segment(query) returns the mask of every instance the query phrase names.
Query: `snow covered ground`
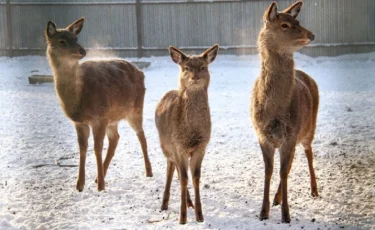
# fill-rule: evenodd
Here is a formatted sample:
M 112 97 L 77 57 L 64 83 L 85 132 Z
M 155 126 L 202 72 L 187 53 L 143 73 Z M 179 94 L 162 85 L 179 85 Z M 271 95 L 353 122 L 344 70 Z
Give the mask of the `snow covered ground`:
M 249 117 L 250 90 L 260 71 L 259 56 L 219 56 L 211 66 L 211 82 L 209 93 L 212 118 L 212 137 L 203 163 L 201 185 L 202 201 L 205 223 L 196 223 L 193 209 L 188 210 L 188 223 L 183 226 L 178 225 L 179 199 L 179 186 L 176 174 L 172 183 L 170 209 L 161 213 L 160 208 L 164 187 L 166 162 L 159 146 L 154 120 L 154 111 L 157 103 L 164 93 L 177 87 L 178 67 L 167 57 L 142 59 L 153 63 L 145 70 L 147 91 L 145 100 L 144 125 L 154 177 L 146 178 L 140 146 L 135 135 L 125 122 L 120 125 L 120 142 L 106 178 L 107 186 L 105 192 L 97 192 L 95 182 L 96 168 L 91 137 L 86 167 L 86 185 L 84 191 L 80 193 L 75 190 L 78 167 L 60 167 L 56 165 L 56 160 L 65 165 L 77 165 L 79 157 L 75 131 L 71 123 L 62 113 L 52 83 L 29 86 L 27 77 L 33 73 L 47 74 L 51 71 L 45 57 L 0 58 L 0 169 L 0 229 L 229 229 L 372 229 L 375 224 L 375 53 L 327 58 L 312 58 L 296 54 L 296 66 L 312 76 L 319 84 L 321 101 L 317 131 L 313 147 L 315 155 L 315 166 L 320 197 L 310 198 L 309 178 L 307 162 L 301 148 L 298 148 L 289 178 L 289 200 L 292 223 L 282 225 L 280 207 L 272 207 L 270 220 L 260 222 L 257 217 L 262 203 L 264 169 L 261 153 Z M 271 200 L 276 191 L 279 180 L 278 175 L 279 162 L 277 154 L 271 190 Z

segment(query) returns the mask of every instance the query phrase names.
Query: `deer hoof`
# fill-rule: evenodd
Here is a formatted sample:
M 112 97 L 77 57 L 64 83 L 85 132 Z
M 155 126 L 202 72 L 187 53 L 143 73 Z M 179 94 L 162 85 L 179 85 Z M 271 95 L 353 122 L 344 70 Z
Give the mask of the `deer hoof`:
M 105 183 L 104 182 L 102 183 L 98 183 L 97 185 L 97 189 L 98 191 L 102 191 L 105 190 Z
M 190 200 L 188 200 L 187 203 L 187 208 L 191 208 L 190 207 L 194 209 L 194 205 L 192 201 Z
M 153 177 L 153 174 L 151 169 L 147 169 L 146 172 L 146 177 Z
M 290 223 L 291 219 L 289 213 L 285 214 L 283 214 L 282 219 L 282 223 Z
M 275 206 L 280 205 L 282 202 L 282 198 L 281 193 L 276 193 L 274 198 L 273 203 L 272 205 Z
M 283 223 L 290 223 L 291 219 L 290 221 L 290 217 L 289 219 L 285 218 L 285 220 L 283 217 L 282 222 Z
M 312 197 L 318 197 L 318 192 L 317 188 L 312 189 L 312 192 L 311 193 Z
M 259 216 L 259 218 L 262 222 L 262 220 L 266 220 L 269 219 L 269 215 L 266 211 L 262 210 Z
M 274 199 L 272 207 L 273 206 L 274 207 L 280 205 L 281 203 L 275 200 Z
M 84 183 L 79 183 L 81 182 L 77 181 L 76 187 L 76 191 L 77 190 L 80 192 L 82 192 L 84 187 Z
M 199 222 L 204 222 L 204 218 L 202 213 L 197 213 L 196 216 L 196 221 Z
M 187 222 L 186 218 L 184 219 L 182 219 L 180 218 L 179 224 L 186 224 Z
M 161 205 L 161 210 L 164 211 L 164 210 L 168 210 L 168 204 L 167 204 L 163 202 L 162 207 Z

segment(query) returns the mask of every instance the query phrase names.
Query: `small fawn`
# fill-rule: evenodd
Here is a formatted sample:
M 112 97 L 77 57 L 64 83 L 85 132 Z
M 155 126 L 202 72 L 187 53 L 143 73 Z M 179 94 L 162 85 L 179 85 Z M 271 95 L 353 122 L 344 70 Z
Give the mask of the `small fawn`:
M 274 205 L 282 204 L 282 222 L 290 223 L 290 219 L 287 192 L 287 180 L 294 156 L 296 144 L 302 143 L 308 162 L 311 184 L 311 193 L 313 197 L 318 196 L 317 185 L 313 165 L 313 154 L 311 144 L 313 140 L 315 131 L 319 101 L 318 87 L 314 80 L 302 71 L 294 69 L 293 53 L 304 46 L 314 40 L 314 35 L 309 31 L 300 25 L 296 18 L 299 13 L 303 3 L 298 1 L 282 12 L 277 12 L 277 3 L 273 2 L 264 14 L 264 26 L 260 32 L 258 40 L 261 62 L 261 73 L 256 81 L 252 92 L 251 107 L 251 116 L 253 125 L 257 134 L 265 165 L 265 175 L 263 205 L 260 214 L 260 220 L 269 218 L 270 203 L 269 199 L 270 181 L 273 171 L 275 149 L 279 148 L 280 158 L 280 183 L 274 199 Z
M 210 75 L 208 69 L 208 65 L 215 60 L 219 47 L 217 44 L 210 48 L 200 55 L 188 56 L 178 49 L 174 47 L 169 47 L 169 52 L 172 59 L 180 67 L 179 82 L 179 89 L 167 92 L 157 106 L 155 116 L 156 125 L 158 130 L 162 151 L 167 159 L 166 182 L 161 210 L 167 210 L 169 200 L 171 183 L 175 168 L 177 168 L 181 189 L 180 219 L 179 220 L 180 224 L 185 224 L 187 220 L 187 207 L 194 207 L 189 194 L 187 186 L 188 182 L 188 173 L 189 163 L 191 172 L 195 195 L 195 213 L 196 221 L 203 222 L 204 220 L 201 206 L 199 185 L 201 172 L 201 165 L 205 152 L 206 147 L 210 139 L 211 131 L 211 121 L 208 100 L 208 89 L 210 81 Z
M 55 88 L 65 115 L 73 122 L 77 133 L 80 152 L 79 171 L 76 189 L 82 192 L 85 182 L 85 165 L 88 142 L 91 127 L 94 138 L 94 148 L 97 165 L 97 189 L 100 191 L 105 189 L 104 178 L 118 143 L 119 137 L 117 127 L 120 120 L 125 119 L 137 134 L 143 153 L 147 176 L 152 177 L 152 170 L 147 151 L 147 145 L 143 129 L 143 105 L 145 93 L 144 74 L 133 65 L 125 61 L 119 60 L 97 61 L 87 61 L 80 64 L 77 62 L 86 55 L 86 51 L 77 43 L 77 37 L 83 26 L 84 18 L 80 18 L 64 29 L 57 29 L 55 22 L 49 21 L 45 32 L 47 43 L 47 56 L 54 75 Z M 104 163 L 102 161 L 103 142 L 106 132 L 109 141 L 109 145 Z

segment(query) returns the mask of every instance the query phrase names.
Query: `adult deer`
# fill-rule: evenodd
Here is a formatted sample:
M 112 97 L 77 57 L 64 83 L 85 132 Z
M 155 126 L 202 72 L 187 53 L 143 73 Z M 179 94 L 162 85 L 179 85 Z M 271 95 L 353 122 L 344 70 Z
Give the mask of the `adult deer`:
M 208 65 L 215 60 L 219 46 L 215 45 L 200 55 L 188 56 L 178 49 L 174 47 L 169 48 L 170 55 L 173 61 L 180 66 L 179 85 L 179 89 L 167 92 L 157 106 L 155 115 L 156 125 L 158 130 L 162 150 L 167 160 L 167 164 L 166 183 L 161 210 L 167 210 L 170 193 L 170 188 L 174 171 L 177 167 L 181 189 L 180 224 L 185 224 L 187 220 L 187 206 L 193 206 L 187 187 L 188 181 L 188 169 L 190 165 L 195 195 L 195 216 L 197 221 L 202 222 L 204 221 L 201 204 L 199 185 L 201 173 L 201 165 L 211 133 L 211 121 L 208 100 L 208 90 L 210 79 L 210 75 L 208 69 Z
M 80 18 L 64 29 L 57 29 L 55 22 L 49 21 L 45 32 L 47 41 L 47 57 L 53 72 L 56 91 L 62 108 L 65 114 L 73 123 L 77 133 L 80 152 L 79 173 L 76 187 L 78 191 L 82 191 L 85 183 L 85 165 L 88 142 L 91 127 L 94 138 L 94 148 L 97 165 L 97 189 L 100 191 L 105 189 L 104 178 L 118 143 L 119 135 L 117 130 L 118 122 L 123 119 L 127 120 L 136 133 L 140 142 L 144 158 L 147 176 L 152 177 L 152 170 L 147 151 L 147 145 L 143 129 L 143 106 L 145 90 L 143 73 L 130 63 L 122 60 L 88 61 L 79 64 L 79 60 L 85 56 L 86 52 L 77 42 L 77 37 L 83 26 L 84 18 Z M 104 163 L 102 161 L 103 140 L 107 132 L 109 145 Z
M 270 181 L 273 171 L 275 149 L 278 148 L 280 153 L 280 184 L 274 199 L 274 205 L 282 204 L 282 222 L 290 223 L 290 219 L 287 192 L 287 180 L 294 156 L 296 144 L 302 143 L 308 162 L 310 174 L 312 196 L 318 196 L 316 180 L 313 165 L 313 154 L 311 144 L 313 140 L 315 131 L 319 101 L 318 88 L 314 80 L 302 71 L 294 69 L 293 53 L 304 46 L 314 40 L 314 35 L 309 31 L 300 25 L 296 18 L 303 4 L 300 0 L 281 12 L 277 12 L 277 3 L 273 2 L 264 14 L 264 26 L 260 32 L 258 40 L 261 62 L 261 73 L 254 85 L 251 102 L 251 116 L 253 125 L 257 134 L 265 165 L 265 175 L 263 205 L 260 214 L 260 220 L 269 218 L 270 203 L 269 199 Z

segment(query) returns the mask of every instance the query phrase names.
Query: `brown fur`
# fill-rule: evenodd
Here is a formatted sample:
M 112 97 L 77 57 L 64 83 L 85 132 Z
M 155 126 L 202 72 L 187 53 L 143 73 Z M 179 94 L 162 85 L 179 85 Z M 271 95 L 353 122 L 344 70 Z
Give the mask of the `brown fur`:
M 52 22 L 48 23 L 46 32 L 47 44 L 47 56 L 54 75 L 55 87 L 63 110 L 67 117 L 72 120 L 76 128 L 80 150 L 80 157 L 79 172 L 76 189 L 82 192 L 85 182 L 85 163 L 87 148 L 87 143 L 91 126 L 94 137 L 94 148 L 97 161 L 97 182 L 99 191 L 105 189 L 104 178 L 118 143 L 119 137 L 117 130 L 117 123 L 124 118 L 135 131 L 140 141 L 144 157 L 147 176 L 152 176 L 152 171 L 147 152 L 147 145 L 142 126 L 143 103 L 145 93 L 144 74 L 131 64 L 125 61 L 120 60 L 98 61 L 86 61 L 79 65 L 78 60 L 85 56 L 85 51 L 77 42 L 77 36 L 83 25 L 84 19 L 80 18 L 65 29 L 56 29 L 56 25 Z M 103 142 L 106 132 L 109 140 L 109 145 L 104 164 L 102 160 L 102 154 Z
M 314 80 L 302 71 L 294 69 L 293 53 L 314 39 L 314 35 L 300 25 L 296 18 L 303 3 L 298 1 L 282 12 L 277 12 L 277 5 L 274 1 L 264 15 L 265 25 L 259 35 L 258 41 L 262 66 L 261 73 L 254 86 L 251 103 L 251 117 L 263 155 L 265 166 L 265 182 L 263 204 L 259 219 L 269 219 L 269 197 L 270 181 L 273 170 L 273 161 L 275 149 L 278 148 L 280 153 L 280 185 L 274 199 L 274 205 L 282 203 L 282 221 L 289 223 L 290 219 L 287 197 L 287 179 L 293 160 L 296 144 L 301 143 L 305 150 L 305 154 L 308 160 L 311 183 L 311 196 L 318 196 L 316 181 L 313 165 L 313 155 L 311 145 L 314 137 L 319 101 L 318 88 Z
M 196 220 L 200 222 L 204 221 L 200 198 L 199 187 L 201 163 L 204 156 L 206 147 L 210 139 L 211 131 L 211 124 L 207 90 L 210 82 L 210 75 L 208 71 L 208 64 L 214 60 L 218 51 L 218 45 L 215 45 L 199 56 L 187 56 L 177 49 L 173 47 L 169 49 L 172 60 L 180 66 L 179 86 L 179 90 L 173 90 L 164 95 L 157 107 L 155 116 L 156 124 L 159 134 L 161 146 L 164 154 L 167 159 L 167 169 L 166 184 L 161 210 L 168 210 L 169 192 L 175 167 L 177 168 L 180 180 L 181 190 L 180 223 L 185 224 L 187 219 L 186 212 L 187 206 L 193 206 L 189 193 L 187 189 L 188 177 L 187 171 L 189 167 L 189 158 L 190 160 L 190 167 L 192 175 L 195 194 L 195 212 Z

